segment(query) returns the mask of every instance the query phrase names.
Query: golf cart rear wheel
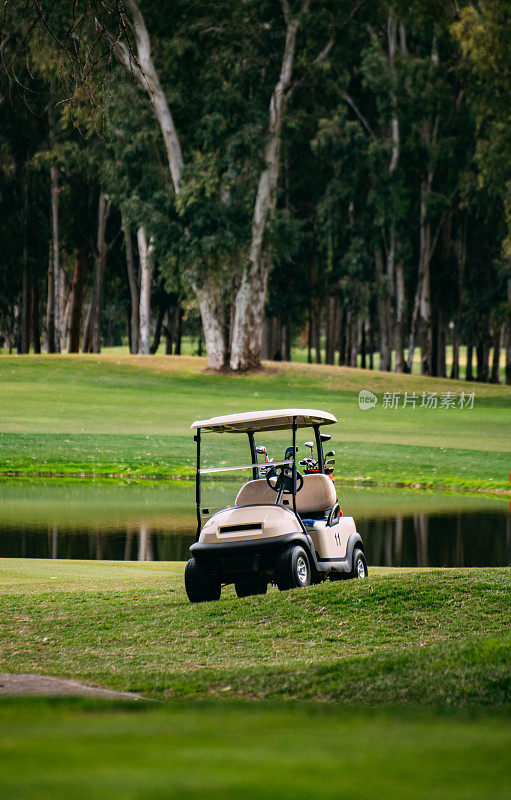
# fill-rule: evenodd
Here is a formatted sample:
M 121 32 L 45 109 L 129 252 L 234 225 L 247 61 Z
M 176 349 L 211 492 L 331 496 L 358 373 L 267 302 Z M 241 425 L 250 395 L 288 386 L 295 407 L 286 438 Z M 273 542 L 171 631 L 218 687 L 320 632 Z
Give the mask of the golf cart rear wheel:
M 311 569 L 308 555 L 304 549 L 298 545 L 292 545 L 283 551 L 278 558 L 275 567 L 275 579 L 279 590 L 285 590 L 289 589 L 309 586 L 311 582 Z
M 195 558 L 191 558 L 187 563 L 185 570 L 185 588 L 190 602 L 203 602 L 217 600 L 220 598 L 221 590 L 221 583 L 211 571 L 208 567 L 198 562 Z
M 368 575 L 368 570 L 366 560 L 362 550 L 356 548 L 353 553 L 353 566 L 351 576 L 353 578 L 366 578 Z
M 268 584 L 264 579 L 255 577 L 247 580 L 235 582 L 235 590 L 238 598 L 241 598 L 253 595 L 263 595 L 267 593 Z

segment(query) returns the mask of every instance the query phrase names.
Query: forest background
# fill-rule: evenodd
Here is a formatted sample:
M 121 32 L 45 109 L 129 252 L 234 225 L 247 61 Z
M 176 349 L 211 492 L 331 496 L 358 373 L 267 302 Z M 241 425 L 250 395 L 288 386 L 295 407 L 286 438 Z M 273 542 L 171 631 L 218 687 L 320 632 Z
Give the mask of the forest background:
M 419 354 L 421 374 L 511 383 L 511 5 L 505 0 L 419 0 L 386 2 L 334 0 L 230 0 L 116 1 L 10 0 L 3 5 L 0 35 L 0 346 L 11 352 L 100 352 L 102 347 L 128 343 L 131 353 L 180 353 L 183 337 L 194 337 L 197 353 L 207 352 L 209 368 L 239 371 L 259 366 L 262 359 L 291 360 L 293 346 L 301 346 L 309 361 L 409 372 Z

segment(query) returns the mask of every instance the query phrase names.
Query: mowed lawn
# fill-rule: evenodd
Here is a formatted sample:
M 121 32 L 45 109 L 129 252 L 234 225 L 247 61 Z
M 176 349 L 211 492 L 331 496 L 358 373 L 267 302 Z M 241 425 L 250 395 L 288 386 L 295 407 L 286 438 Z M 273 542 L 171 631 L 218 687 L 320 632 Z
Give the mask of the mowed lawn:
M 406 798 L 412 800 L 503 800 L 509 797 L 509 751 L 511 744 L 509 719 L 501 715 L 380 711 L 343 711 L 323 705 L 206 703 L 187 705 L 123 707 L 91 702 L 25 700 L 0 702 L 0 794 L 3 800 L 173 800 L 204 798 L 210 800 L 316 800 L 344 798 L 362 800 Z
M 219 414 L 258 409 L 299 406 L 330 410 L 341 422 L 332 431 L 337 458 L 337 478 L 352 482 L 508 491 L 511 462 L 511 388 L 308 364 L 268 364 L 262 372 L 236 376 L 207 374 L 205 360 L 194 357 L 69 356 L 43 356 L 1 357 L 0 362 L 0 472 L 6 474 L 148 477 L 192 476 L 194 469 L 194 447 L 189 425 L 193 420 Z M 452 392 L 457 407 L 420 408 L 422 392 L 437 392 L 439 406 L 443 393 Z M 360 389 L 372 390 L 378 397 L 377 407 L 361 412 L 357 400 Z M 399 408 L 383 408 L 383 393 L 397 392 Z M 460 393 L 475 392 L 474 408 L 459 408 Z M 404 392 L 418 400 L 403 409 Z
M 238 600 L 229 588 L 218 602 L 190 606 L 183 590 L 183 564 L 25 560 L 0 560 L 0 671 L 27 672 L 77 678 L 92 684 L 140 692 L 151 700 L 120 704 L 88 700 L 0 698 L 0 795 L 3 800 L 111 800 L 182 798 L 246 798 L 269 799 L 375 798 L 503 800 L 509 796 L 511 729 L 509 715 L 510 655 L 509 619 L 510 569 L 372 569 L 369 580 L 335 583 Z
M 510 569 L 371 569 L 370 580 L 334 582 L 284 593 L 271 588 L 266 596 L 237 599 L 231 586 L 223 590 L 220 602 L 190 605 L 184 592 L 183 563 L 89 562 L 57 560 L 1 559 L 0 564 L 0 672 L 32 672 L 80 679 L 94 684 L 141 693 L 156 699 L 194 698 L 314 700 L 366 707 L 390 703 L 438 706 L 503 706 L 509 701 L 510 649 L 509 631 L 511 588 Z

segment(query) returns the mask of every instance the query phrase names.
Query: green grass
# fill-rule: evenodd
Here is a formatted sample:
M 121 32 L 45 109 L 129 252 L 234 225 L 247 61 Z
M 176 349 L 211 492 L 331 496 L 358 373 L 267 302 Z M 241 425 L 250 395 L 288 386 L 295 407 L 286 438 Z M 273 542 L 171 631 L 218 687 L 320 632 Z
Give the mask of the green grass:
M 220 602 L 190 605 L 183 589 L 183 564 L 55 561 L 7 559 L 0 561 L 2 623 L 0 631 L 0 671 L 29 672 L 78 678 L 94 684 L 139 692 L 158 699 L 194 698 L 307 699 L 368 706 L 392 703 L 438 706 L 500 706 L 509 702 L 509 631 L 510 569 L 453 569 L 411 570 L 373 569 L 369 580 L 322 584 L 305 590 L 281 593 L 272 588 L 266 596 L 237 600 L 231 587 L 223 591 Z
M 32 357 L 0 358 L 0 383 L 2 394 L 2 414 L 0 418 L 0 475 L 61 475 L 100 479 L 110 476 L 131 480 L 182 476 L 190 477 L 194 470 L 194 447 L 189 427 L 192 420 L 220 413 L 296 405 L 323 408 L 333 412 L 342 423 L 332 430 L 337 459 L 336 475 L 343 481 L 508 492 L 511 442 L 510 388 L 311 365 L 273 365 L 261 373 L 237 376 L 213 375 L 204 372 L 205 361 L 197 358 L 141 357 Z M 474 409 L 384 409 L 380 401 L 384 392 L 467 391 L 476 391 Z M 360 412 L 357 402 L 358 391 L 364 387 L 377 393 L 380 405 L 370 411 Z
M 185 335 L 182 339 L 181 356 L 196 356 L 198 352 L 198 345 L 197 338 Z M 112 346 L 102 348 L 102 354 L 114 356 L 127 356 L 129 352 L 129 347 L 126 339 L 123 345 Z M 298 343 L 291 347 L 292 362 L 306 363 L 308 358 L 308 350 Z M 467 347 L 461 344 L 459 358 L 460 378 L 464 379 L 466 374 Z M 420 348 L 415 348 L 412 371 L 416 375 L 420 375 L 421 367 L 421 353 Z M 503 383 L 505 379 L 505 349 L 501 347 L 500 356 L 500 379 Z M 446 356 L 447 374 L 450 374 L 452 363 L 452 345 L 446 345 Z M 376 351 L 373 355 L 374 369 L 379 369 L 380 361 L 380 353 Z M 321 342 L 322 359 L 324 359 L 325 349 L 325 337 L 322 337 Z M 472 361 L 474 375 L 477 371 L 477 367 L 475 353 L 473 353 Z M 164 354 L 165 345 L 161 344 L 157 352 L 160 356 Z M 491 366 L 493 359 L 493 348 L 490 348 L 489 361 Z M 360 354 L 357 358 L 357 366 L 361 366 L 362 359 Z M 392 364 L 395 368 L 395 351 L 392 351 Z M 0 349 L 0 355 L 6 355 L 8 351 Z M 408 352 L 405 348 L 405 359 Z M 369 356 L 367 356 L 367 365 L 369 362 Z M 315 358 L 315 350 L 312 357 Z
M 508 797 L 510 732 L 508 718 L 501 716 L 416 713 L 341 711 L 323 706 L 251 705 L 205 703 L 191 706 L 129 708 L 90 702 L 26 700 L 0 704 L 0 793 L 3 800 L 112 800 L 160 800 L 198 798 L 231 800 L 319 800 L 342 797 L 351 800 L 404 797 L 408 800 L 503 800 Z

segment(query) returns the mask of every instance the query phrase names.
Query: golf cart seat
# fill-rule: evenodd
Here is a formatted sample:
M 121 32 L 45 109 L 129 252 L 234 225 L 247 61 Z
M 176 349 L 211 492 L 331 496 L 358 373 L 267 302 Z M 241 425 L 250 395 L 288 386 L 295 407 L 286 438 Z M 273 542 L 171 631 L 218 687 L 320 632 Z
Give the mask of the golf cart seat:
M 303 486 L 296 496 L 296 510 L 301 516 L 309 514 L 315 515 L 328 513 L 336 503 L 336 492 L 332 480 L 323 473 L 303 475 Z M 275 505 L 276 494 L 268 485 L 265 479 L 258 479 L 247 482 L 240 490 L 235 501 L 235 506 L 246 506 L 262 504 Z M 282 504 L 286 506 L 292 507 L 292 497 L 288 494 L 284 494 Z

